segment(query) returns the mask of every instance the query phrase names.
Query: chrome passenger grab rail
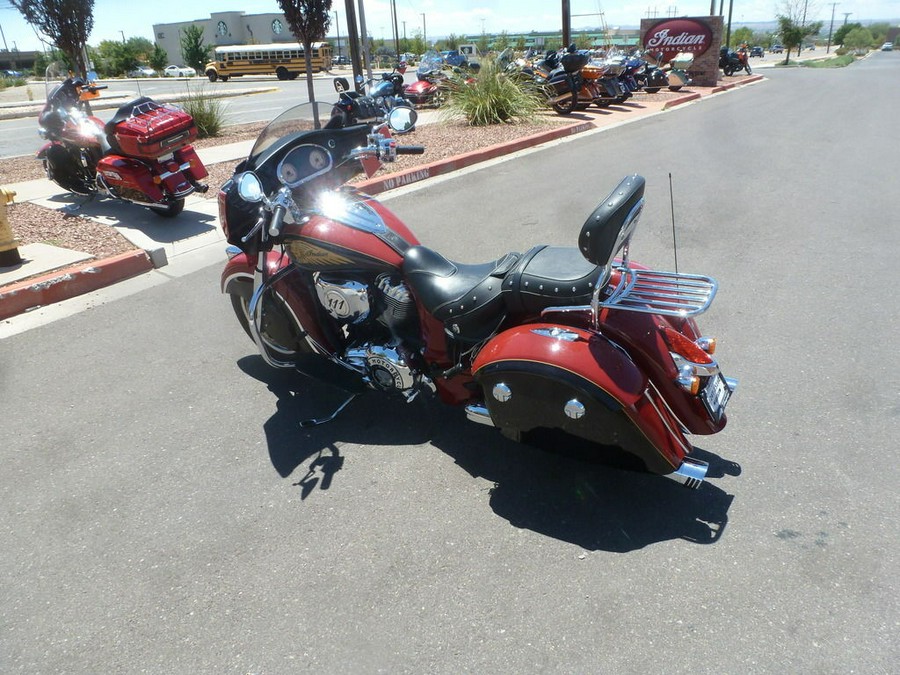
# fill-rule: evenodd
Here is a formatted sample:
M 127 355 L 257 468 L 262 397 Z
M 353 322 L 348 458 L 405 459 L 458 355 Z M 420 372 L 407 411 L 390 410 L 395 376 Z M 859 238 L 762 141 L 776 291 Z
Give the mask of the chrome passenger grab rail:
M 698 315 L 706 311 L 714 299 L 717 289 L 717 282 L 709 276 L 619 267 L 620 277 L 618 283 L 609 296 L 602 300 L 595 296 L 594 301 L 599 308 L 632 311 L 681 317 L 689 317 Z

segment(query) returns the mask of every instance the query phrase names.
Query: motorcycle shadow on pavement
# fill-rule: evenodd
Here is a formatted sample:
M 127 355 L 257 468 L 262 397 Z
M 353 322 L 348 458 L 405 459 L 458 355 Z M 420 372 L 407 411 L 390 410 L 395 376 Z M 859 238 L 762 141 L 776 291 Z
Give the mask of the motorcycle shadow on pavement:
M 277 397 L 277 410 L 264 424 L 271 462 L 281 477 L 287 477 L 306 463 L 305 475 L 296 483 L 304 500 L 315 488 L 327 490 L 344 461 L 338 447 L 342 442 L 389 446 L 430 444 L 446 454 L 471 476 L 491 481 L 489 504 L 495 513 L 517 528 L 527 529 L 586 549 L 624 553 L 665 541 L 678 539 L 699 544 L 713 544 L 723 536 L 733 496 L 707 480 L 698 490 L 690 490 L 666 478 L 630 470 L 628 458 L 568 436 L 536 434 L 519 444 L 504 437 L 495 429 L 466 421 L 464 411 L 421 397 L 409 404 L 398 398 L 371 393 L 361 396 L 333 421 L 311 429 L 299 426 L 302 420 L 331 413 L 346 396 L 340 391 L 289 371 L 277 371 L 267 366 L 258 355 L 241 358 L 237 364 L 247 374 L 266 384 Z M 740 475 L 740 465 L 698 448 L 692 456 L 710 463 L 708 479 Z
M 192 210 L 189 202 L 183 212 L 174 218 L 165 218 L 153 213 L 145 206 L 96 196 L 92 198 L 74 197 L 70 194 L 50 196 L 46 201 L 53 204 L 59 204 L 58 211 L 69 217 L 85 217 L 114 227 L 140 231 L 158 243 L 169 244 L 214 231 L 217 227 L 216 216 Z

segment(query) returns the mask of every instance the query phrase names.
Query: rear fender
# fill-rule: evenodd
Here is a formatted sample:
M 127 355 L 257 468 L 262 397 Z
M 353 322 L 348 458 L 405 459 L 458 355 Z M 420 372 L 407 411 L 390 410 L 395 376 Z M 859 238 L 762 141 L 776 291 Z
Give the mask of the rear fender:
M 550 324 L 529 324 L 504 331 L 491 340 L 480 352 L 473 365 L 473 376 L 484 392 L 484 402 L 496 427 L 525 431 L 542 427 L 563 430 L 576 436 L 606 445 L 616 445 L 640 458 L 649 471 L 662 474 L 673 472 L 692 447 L 685 438 L 677 421 L 665 405 L 651 382 L 624 350 L 603 336 L 588 330 Z

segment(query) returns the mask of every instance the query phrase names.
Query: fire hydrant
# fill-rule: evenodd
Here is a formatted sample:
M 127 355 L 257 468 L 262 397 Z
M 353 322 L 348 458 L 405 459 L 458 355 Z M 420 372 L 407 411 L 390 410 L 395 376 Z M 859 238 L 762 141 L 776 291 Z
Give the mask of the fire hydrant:
M 6 267 L 20 264 L 22 260 L 18 250 L 19 243 L 14 237 L 8 217 L 7 208 L 7 204 L 12 203 L 17 192 L 0 187 L 0 267 Z

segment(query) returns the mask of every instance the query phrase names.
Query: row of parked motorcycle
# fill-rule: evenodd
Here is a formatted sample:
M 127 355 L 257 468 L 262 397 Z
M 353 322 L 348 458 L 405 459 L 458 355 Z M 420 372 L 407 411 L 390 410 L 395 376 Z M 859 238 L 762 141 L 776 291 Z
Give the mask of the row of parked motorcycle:
M 551 50 L 541 55 L 528 54 L 517 59 L 509 48 L 497 56 L 497 66 L 541 93 L 556 112 L 562 115 L 594 105 L 602 107 L 624 102 L 639 90 L 654 94 L 665 88 L 675 92 L 692 83 L 688 71 L 694 61 L 691 53 L 680 54 L 665 64 L 661 53 L 646 52 L 642 55 L 620 55 L 598 59 L 572 45 L 568 49 L 557 52 Z M 334 106 L 333 115 L 341 118 L 341 122 L 373 120 L 397 106 L 441 106 L 446 98 L 448 81 L 452 77 L 471 83 L 478 74 L 480 64 L 470 63 L 448 69 L 440 53 L 429 51 L 419 62 L 414 83 L 404 84 L 404 67 L 400 66 L 367 83 L 362 80 L 353 89 L 345 78 L 335 78 L 335 87 L 340 96 L 339 102 Z

